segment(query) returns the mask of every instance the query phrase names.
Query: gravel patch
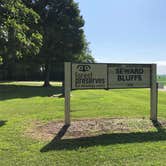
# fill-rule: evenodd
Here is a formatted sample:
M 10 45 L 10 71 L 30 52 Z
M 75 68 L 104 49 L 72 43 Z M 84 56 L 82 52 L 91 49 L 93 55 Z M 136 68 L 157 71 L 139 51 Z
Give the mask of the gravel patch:
M 141 118 L 128 119 L 128 118 L 109 118 L 104 119 L 91 119 L 73 120 L 70 125 L 63 138 L 74 138 L 87 137 L 108 133 L 120 133 L 139 132 L 146 132 L 151 131 L 156 129 L 153 124 L 149 119 Z M 31 121 L 31 127 L 25 131 L 25 135 L 34 139 L 43 140 L 52 140 L 61 130 L 64 125 L 63 121 L 54 121 L 47 123 L 46 124 L 38 121 L 38 122 L 33 121 L 32 123 Z M 166 127 L 166 121 L 160 120 L 162 127 Z

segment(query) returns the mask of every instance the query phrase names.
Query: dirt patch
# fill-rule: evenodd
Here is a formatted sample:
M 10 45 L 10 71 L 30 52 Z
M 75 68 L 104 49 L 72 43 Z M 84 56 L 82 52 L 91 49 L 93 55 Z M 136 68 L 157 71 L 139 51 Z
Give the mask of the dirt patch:
M 156 129 L 153 124 L 150 120 L 144 118 L 140 119 L 136 118 L 132 119 L 122 118 L 112 118 L 110 119 L 94 119 L 74 120 L 72 121 L 70 126 L 66 132 L 63 138 L 73 138 L 86 137 L 93 136 L 106 133 L 117 133 L 142 132 L 146 132 L 151 131 Z M 27 131 L 26 129 L 25 135 L 34 139 L 43 140 L 51 140 L 60 132 L 63 127 L 64 123 L 61 121 L 54 121 L 47 123 L 47 124 L 39 122 L 33 122 L 32 121 L 31 126 Z M 166 127 L 166 121 L 160 120 L 162 127 Z

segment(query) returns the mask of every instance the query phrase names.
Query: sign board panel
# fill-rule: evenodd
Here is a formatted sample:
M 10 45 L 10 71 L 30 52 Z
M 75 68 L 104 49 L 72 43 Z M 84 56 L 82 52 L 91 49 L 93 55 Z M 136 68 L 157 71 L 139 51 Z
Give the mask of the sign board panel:
M 108 87 L 109 89 L 120 88 L 148 88 L 150 87 L 151 77 L 151 65 L 145 64 L 108 64 Z
M 72 89 L 103 89 L 134 88 L 149 88 L 151 85 L 151 65 L 149 64 L 72 64 L 71 67 L 71 74 L 72 78 L 71 79 L 72 85 Z
M 72 89 L 106 89 L 107 87 L 107 64 L 72 64 L 72 83 Z
M 76 89 L 109 89 L 132 88 L 150 88 L 150 109 L 151 107 L 150 115 L 150 119 L 154 121 L 157 121 L 157 102 L 158 90 L 156 81 L 156 74 L 157 76 L 156 69 L 156 64 L 73 64 L 69 62 L 66 62 L 65 65 L 65 125 L 70 125 L 70 91 Z

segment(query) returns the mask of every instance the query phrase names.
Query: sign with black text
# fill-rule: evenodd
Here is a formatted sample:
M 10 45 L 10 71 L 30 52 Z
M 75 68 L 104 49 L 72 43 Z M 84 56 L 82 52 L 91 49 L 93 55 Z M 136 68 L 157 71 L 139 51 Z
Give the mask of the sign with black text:
M 157 65 L 155 64 L 99 64 L 101 63 L 94 64 L 96 63 L 90 64 L 79 64 L 67 62 L 66 61 L 64 69 L 65 73 L 65 81 L 64 79 L 65 87 L 65 115 L 64 122 L 65 120 L 65 125 L 69 125 L 71 124 L 70 113 L 70 99 L 71 95 L 70 94 L 71 90 L 75 90 L 80 89 L 80 90 L 87 89 L 111 89 L 134 88 L 150 88 L 150 119 L 153 121 L 157 121 L 157 113 L 158 95 L 157 72 Z
M 72 89 L 103 89 L 107 88 L 107 64 L 72 64 L 72 83 Z
M 151 83 L 151 65 L 149 64 L 98 64 L 74 64 L 74 62 L 71 66 L 71 83 L 72 89 L 103 89 L 134 88 L 149 88 Z
M 151 65 L 143 64 L 108 64 L 108 83 L 108 87 L 109 89 L 114 88 L 149 88 L 150 86 L 151 69 Z

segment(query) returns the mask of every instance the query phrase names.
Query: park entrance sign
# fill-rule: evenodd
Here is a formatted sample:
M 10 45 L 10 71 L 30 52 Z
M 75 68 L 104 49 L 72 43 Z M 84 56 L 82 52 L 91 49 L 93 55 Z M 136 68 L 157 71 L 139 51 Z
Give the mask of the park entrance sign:
M 150 87 L 151 73 L 151 65 L 145 64 L 72 64 L 71 67 L 72 73 L 71 71 L 71 76 L 72 88 L 70 89 L 110 89 L 129 88 L 148 88 Z
M 71 63 L 67 62 L 66 64 L 65 62 L 65 124 L 68 125 L 70 124 L 70 92 L 71 90 L 92 89 L 112 89 L 135 88 L 150 88 L 151 90 L 151 114 L 150 119 L 156 121 L 157 119 L 157 93 L 156 70 L 156 64 L 104 64 L 100 63 L 88 64 L 81 64 Z
M 72 76 L 71 80 L 72 84 L 72 89 L 106 89 L 107 87 L 107 65 L 105 64 L 72 64 Z
M 135 64 L 111 64 L 109 65 L 108 66 L 108 77 L 109 79 L 108 86 L 110 89 L 121 88 L 149 88 L 150 86 L 150 82 L 151 76 L 150 72 L 151 68 L 151 65 Z

